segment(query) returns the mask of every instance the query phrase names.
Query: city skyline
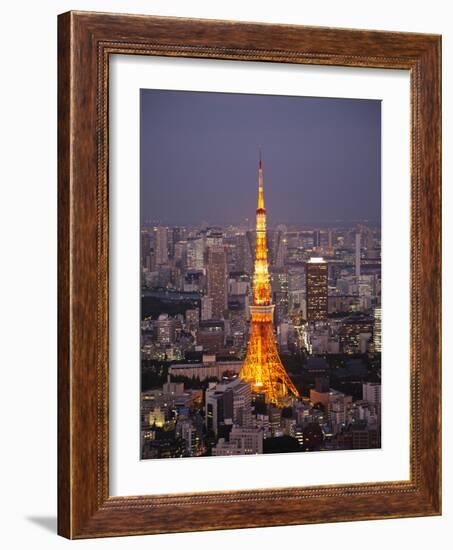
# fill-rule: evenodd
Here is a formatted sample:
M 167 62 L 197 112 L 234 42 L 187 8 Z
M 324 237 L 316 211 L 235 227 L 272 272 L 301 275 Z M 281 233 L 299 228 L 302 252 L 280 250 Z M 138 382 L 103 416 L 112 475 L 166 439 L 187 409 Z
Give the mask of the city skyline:
M 140 436 L 142 459 L 245 455 L 377 448 L 381 447 L 381 245 L 380 220 L 355 222 L 380 209 L 380 172 L 374 174 L 375 189 L 362 181 L 376 167 L 357 145 L 341 141 L 341 135 L 378 135 L 375 104 L 359 117 L 355 101 L 348 105 L 338 100 L 319 111 L 310 97 L 308 110 L 318 137 L 308 155 L 312 161 L 315 148 L 319 152 L 312 169 L 322 177 L 317 180 L 306 168 L 307 159 L 295 154 L 293 134 L 280 131 L 298 124 L 293 116 L 301 98 L 233 97 L 220 94 L 196 94 L 199 110 L 188 107 L 186 94 L 166 92 L 164 104 L 160 93 L 153 96 L 154 117 L 143 114 L 142 131 L 152 121 L 154 135 L 163 130 L 157 120 L 167 121 L 159 142 L 159 158 L 147 154 L 150 143 L 142 137 L 142 163 L 152 169 L 142 176 L 142 206 L 147 205 L 148 218 L 142 217 L 140 236 L 141 292 L 140 350 L 141 354 Z M 262 134 L 265 114 L 270 135 L 280 148 L 263 162 L 261 142 L 252 155 L 250 133 Z M 225 100 L 237 107 L 252 106 L 239 123 L 238 112 L 226 111 Z M 237 141 L 224 129 L 229 123 L 239 135 Z M 327 228 L 320 220 L 327 213 L 333 217 Z M 207 129 L 206 119 L 211 128 L 210 140 L 199 132 Z M 350 179 L 352 163 L 361 176 Z M 307 224 L 309 211 L 318 218 Z M 149 191 L 157 180 L 167 185 L 154 185 L 152 198 Z M 375 141 L 373 156 L 381 157 Z M 253 174 L 248 173 L 249 162 L 254 166 Z M 253 122 L 252 111 L 261 118 Z M 321 160 L 330 168 L 319 167 Z M 346 168 L 339 169 L 338 158 Z M 323 144 L 330 143 L 328 154 Z M 197 123 L 187 124 L 195 116 Z
M 268 197 L 273 206 L 269 219 L 269 226 L 280 223 L 299 225 L 318 224 L 322 226 L 364 221 L 373 224 L 380 224 L 380 101 L 374 100 L 275 96 L 155 90 L 141 90 L 141 220 L 168 225 L 225 225 L 252 222 L 255 194 L 253 182 L 258 150 L 262 149 Z

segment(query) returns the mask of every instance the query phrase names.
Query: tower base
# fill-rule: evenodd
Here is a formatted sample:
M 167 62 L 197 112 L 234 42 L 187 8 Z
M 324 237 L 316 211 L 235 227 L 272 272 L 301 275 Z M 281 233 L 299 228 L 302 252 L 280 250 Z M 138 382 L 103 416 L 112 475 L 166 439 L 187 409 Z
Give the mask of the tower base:
M 268 306 L 261 308 L 254 306 L 252 313 L 252 320 L 246 357 L 239 375 L 242 379 L 250 383 L 253 393 L 264 394 L 266 402 L 282 407 L 291 403 L 291 394 L 296 397 L 300 397 L 299 393 L 284 368 L 278 353 L 272 323 L 272 317 L 269 318 Z

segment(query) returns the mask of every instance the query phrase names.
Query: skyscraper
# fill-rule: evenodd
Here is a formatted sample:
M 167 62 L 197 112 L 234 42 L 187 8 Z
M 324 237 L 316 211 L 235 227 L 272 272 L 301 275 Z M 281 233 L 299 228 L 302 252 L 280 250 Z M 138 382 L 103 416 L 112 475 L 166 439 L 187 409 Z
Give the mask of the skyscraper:
M 181 235 L 182 234 L 181 227 L 172 227 L 167 229 L 168 253 L 170 258 L 174 258 L 175 252 L 175 244 L 182 240 Z
M 208 296 L 203 296 L 201 299 L 201 320 L 208 320 L 212 319 L 212 300 L 213 299 Z
M 243 271 L 250 274 L 252 270 L 253 260 L 249 241 L 248 237 L 246 233 L 240 233 L 235 236 L 236 246 L 236 269 L 239 271 Z
M 168 264 L 168 235 L 166 227 L 158 226 L 156 232 L 156 264 L 159 265 Z
M 313 231 L 313 248 L 319 248 L 321 245 L 321 235 L 320 230 L 317 229 Z
M 206 390 L 205 399 L 205 411 L 207 422 L 207 428 L 217 434 L 222 423 L 230 421 L 230 425 L 246 427 L 251 427 L 251 420 L 252 406 L 250 385 L 239 378 L 234 378 L 232 381 L 219 383 L 212 387 Z
M 334 238 L 334 231 L 331 229 L 329 229 L 328 232 L 328 248 L 331 249 L 333 248 Z
M 225 316 L 225 312 L 227 308 L 227 265 L 225 247 L 218 245 L 213 245 L 208 248 L 207 261 L 207 291 L 208 297 L 212 299 L 212 317 L 215 319 L 221 319 Z
M 145 268 L 147 261 L 150 251 L 151 247 L 151 241 L 150 236 L 147 229 L 142 229 L 141 232 L 141 266 Z
M 275 322 L 278 324 L 288 317 L 289 309 L 289 279 L 288 270 L 285 268 L 274 268 L 271 272 L 271 285 L 273 301 L 275 305 Z
M 188 269 L 201 270 L 204 268 L 204 258 L 205 244 L 202 236 L 194 239 L 189 239 L 187 243 L 187 265 Z
M 374 344 L 374 348 L 376 352 L 381 352 L 382 344 L 382 312 L 381 307 L 376 307 L 374 310 L 374 325 L 373 334 Z
M 328 263 L 322 258 L 311 258 L 306 264 L 306 295 L 307 317 L 307 321 L 312 322 L 327 320 L 328 308 Z
M 187 241 L 180 241 L 175 243 L 174 248 L 174 256 L 175 264 L 182 269 L 186 269 L 187 265 L 187 245 L 188 245 Z
M 176 323 L 174 319 L 169 317 L 168 314 L 161 314 L 158 319 L 155 323 L 156 339 L 159 344 L 169 344 L 173 343 L 175 339 L 176 327 Z
M 361 233 L 357 232 L 355 236 L 355 273 L 356 277 L 360 277 L 361 273 Z
M 253 392 L 264 394 L 266 401 L 280 406 L 289 392 L 298 397 L 300 395 L 285 370 L 283 366 L 277 350 L 273 326 L 273 320 L 274 306 L 271 302 L 271 288 L 269 276 L 266 237 L 266 211 L 264 205 L 263 178 L 262 163 L 260 155 L 258 177 L 258 203 L 256 213 L 256 236 L 255 263 L 253 281 L 253 303 L 250 307 L 251 317 L 251 323 L 246 357 L 240 373 L 240 377 L 251 384 Z
M 274 266 L 280 268 L 284 266 L 287 251 L 287 237 L 286 235 L 287 231 L 287 227 L 283 225 L 278 225 L 275 231 L 274 238 Z

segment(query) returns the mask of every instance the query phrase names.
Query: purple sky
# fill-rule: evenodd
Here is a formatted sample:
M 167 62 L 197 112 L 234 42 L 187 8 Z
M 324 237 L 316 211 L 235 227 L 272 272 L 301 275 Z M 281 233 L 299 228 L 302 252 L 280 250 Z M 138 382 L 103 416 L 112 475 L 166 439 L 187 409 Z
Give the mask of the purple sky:
M 258 150 L 262 147 L 265 199 L 269 222 L 301 225 L 334 224 L 338 220 L 349 222 L 367 219 L 374 223 L 380 221 L 381 203 L 381 102 L 376 100 L 336 99 L 155 90 L 141 90 L 141 221 L 151 220 L 169 224 L 198 224 L 204 221 L 213 225 L 237 223 L 253 217 L 256 206 Z

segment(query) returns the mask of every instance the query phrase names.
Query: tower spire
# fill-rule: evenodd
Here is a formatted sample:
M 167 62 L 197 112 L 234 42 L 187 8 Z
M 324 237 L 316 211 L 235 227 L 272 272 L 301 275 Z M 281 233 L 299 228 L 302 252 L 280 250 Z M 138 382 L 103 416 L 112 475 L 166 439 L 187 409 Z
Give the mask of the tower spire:
M 259 148 L 259 154 L 258 177 L 258 197 L 257 214 L 260 209 L 264 210 L 264 201 L 263 180 L 262 159 L 262 155 L 261 148 Z

